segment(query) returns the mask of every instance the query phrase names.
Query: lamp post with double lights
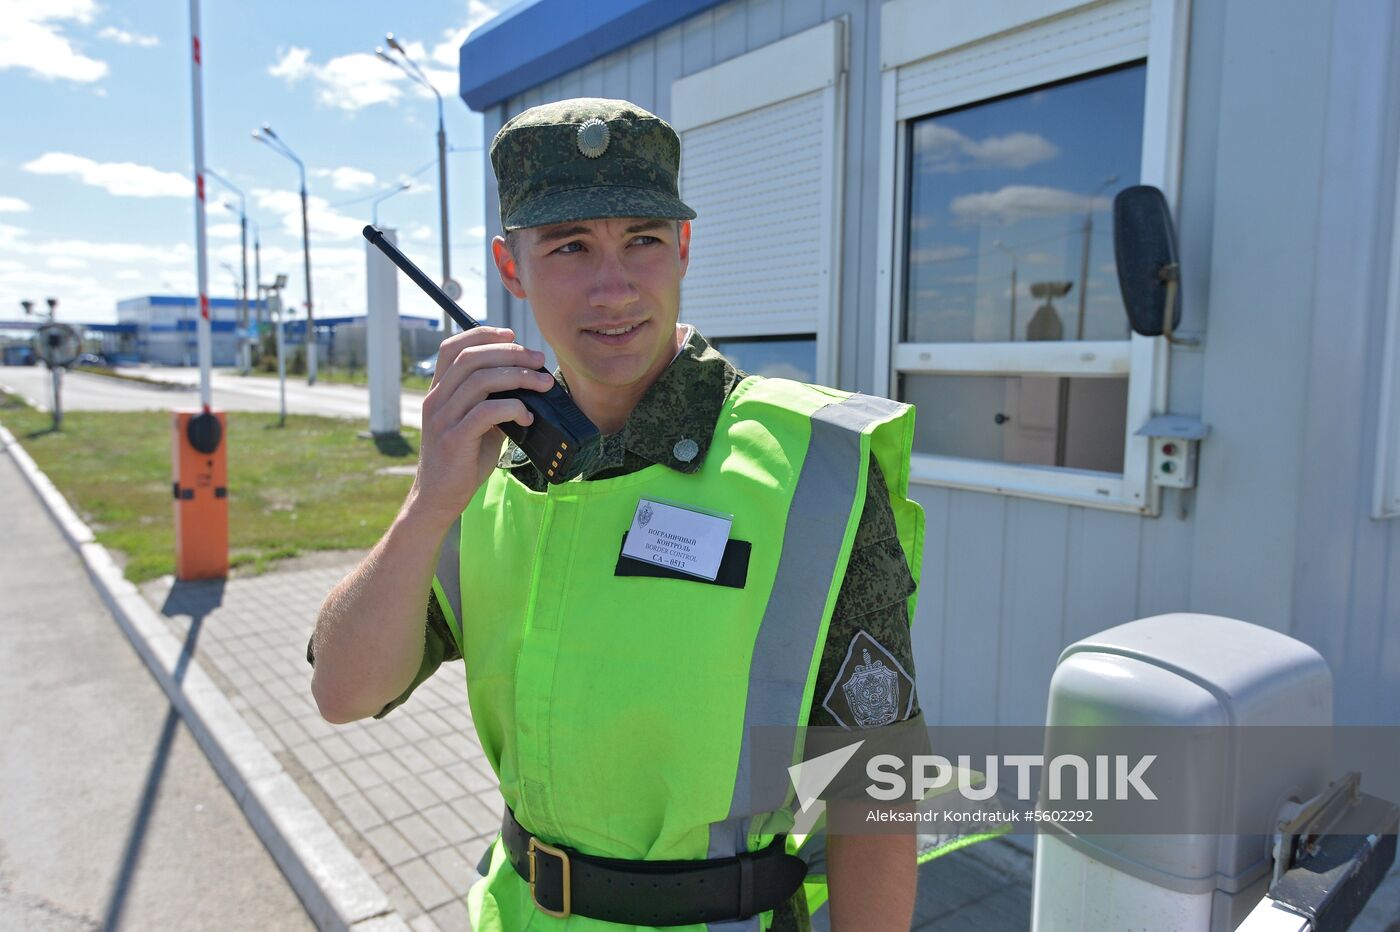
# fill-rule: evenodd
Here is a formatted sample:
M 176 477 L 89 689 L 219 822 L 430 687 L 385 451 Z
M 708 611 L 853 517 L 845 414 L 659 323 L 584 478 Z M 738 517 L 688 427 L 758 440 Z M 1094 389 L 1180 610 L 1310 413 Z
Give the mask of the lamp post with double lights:
M 299 169 L 304 256 L 306 324 L 305 349 L 307 360 L 307 385 L 315 385 L 317 373 L 317 346 L 315 333 L 309 248 L 308 202 L 305 166 L 285 142 L 280 139 L 268 124 L 264 124 L 260 130 L 255 130 L 252 135 L 254 139 L 263 143 L 276 152 L 293 161 Z
M 249 321 L 248 306 L 248 250 L 246 197 L 241 190 L 213 170 L 206 168 L 205 174 L 225 187 L 239 198 L 238 214 L 240 219 L 241 263 L 241 281 L 239 315 L 239 356 L 241 373 L 246 375 L 250 367 L 250 346 L 246 335 Z M 225 206 L 232 209 L 232 205 L 225 202 Z
M 402 60 L 389 55 L 382 47 L 375 50 L 379 58 L 403 71 L 409 78 L 431 91 L 436 99 L 438 118 L 437 141 L 438 152 L 442 273 L 442 288 L 454 302 L 462 296 L 461 285 L 452 279 L 450 269 L 450 256 L 447 177 L 446 164 L 447 144 L 445 131 L 443 98 L 392 33 L 387 33 L 385 40 L 389 47 L 399 55 Z M 453 333 L 453 323 L 450 316 L 443 313 L 444 336 Z

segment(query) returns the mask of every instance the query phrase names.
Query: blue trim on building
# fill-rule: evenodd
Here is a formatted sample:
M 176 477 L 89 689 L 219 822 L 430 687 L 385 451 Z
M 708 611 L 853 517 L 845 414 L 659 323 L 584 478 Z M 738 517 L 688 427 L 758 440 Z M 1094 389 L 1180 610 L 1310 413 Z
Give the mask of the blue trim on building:
M 130 307 L 139 305 L 160 306 L 172 306 L 193 307 L 197 305 L 197 296 L 148 295 L 125 299 L 118 302 L 118 308 Z M 237 298 L 220 298 L 214 297 L 209 299 L 211 308 L 235 308 L 239 306 L 241 300 Z M 255 302 L 250 295 L 249 302 L 250 308 Z
M 146 329 L 150 332 L 184 332 L 195 333 L 197 329 L 197 320 L 181 320 L 171 324 L 149 324 Z M 236 332 L 237 323 L 233 321 L 210 320 L 211 333 Z
M 459 60 L 460 95 L 471 109 L 480 112 L 512 96 L 602 57 L 718 4 L 725 0 L 534 0 L 511 8 L 472 33 L 461 48 Z

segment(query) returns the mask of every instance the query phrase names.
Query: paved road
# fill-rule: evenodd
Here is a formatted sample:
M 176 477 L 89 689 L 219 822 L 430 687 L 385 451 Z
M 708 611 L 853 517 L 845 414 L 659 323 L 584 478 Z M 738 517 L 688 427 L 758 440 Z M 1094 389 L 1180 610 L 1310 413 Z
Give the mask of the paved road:
M 198 406 L 198 369 L 189 368 L 144 368 L 123 370 L 168 383 L 165 387 L 71 371 L 64 376 L 62 396 L 64 410 L 161 410 Z M 308 387 L 303 379 L 287 379 L 287 412 L 349 418 L 368 418 L 368 389 L 356 386 L 323 384 Z M 227 411 L 277 412 L 278 408 L 278 384 L 276 379 L 214 372 L 211 387 L 215 407 Z M 22 395 L 42 409 L 49 410 L 49 371 L 41 367 L 0 367 L 0 384 Z M 404 426 L 418 428 L 421 424 L 422 393 L 407 391 L 402 394 L 401 417 Z
M 0 771 L 0 928 L 61 932 L 102 929 L 258 930 L 311 930 L 315 926 L 195 742 L 96 595 L 75 555 L 54 527 L 9 456 L 0 451 L 0 510 L 7 532 L 0 536 L 0 626 L 0 733 L 6 736 Z

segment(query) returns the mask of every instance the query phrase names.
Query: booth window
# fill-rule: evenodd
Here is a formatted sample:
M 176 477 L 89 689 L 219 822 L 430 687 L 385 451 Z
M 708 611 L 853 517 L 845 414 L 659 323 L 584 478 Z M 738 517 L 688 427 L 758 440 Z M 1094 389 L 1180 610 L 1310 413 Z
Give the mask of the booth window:
M 910 120 L 906 136 L 906 215 L 899 343 L 926 352 L 935 365 L 898 373 L 898 397 L 918 405 L 915 451 L 925 454 L 1116 473 L 1123 472 L 1128 390 L 1128 374 L 1068 376 L 1046 370 L 1046 356 L 1024 349 L 1033 343 L 1120 340 L 1126 350 L 1130 334 L 1118 289 L 1112 245 L 1111 201 L 1116 191 L 1139 182 L 1146 64 L 1136 62 Z M 952 364 L 963 345 L 1002 343 L 1000 373 L 933 372 L 939 359 Z
M 1047 0 L 1033 4 L 968 4 L 959 0 L 887 0 L 881 8 L 880 214 L 877 227 L 875 371 L 893 397 L 918 405 L 911 476 L 914 482 L 1148 514 L 1159 513 L 1161 496 L 1151 480 L 1149 441 L 1136 433 L 1166 403 L 1166 340 L 1131 333 L 1117 285 L 1111 215 L 1114 194 L 1137 183 L 1157 186 L 1174 205 L 1180 171 L 1190 0 Z
M 725 355 L 735 367 L 749 374 L 775 378 L 785 378 L 808 383 L 816 381 L 817 346 L 815 334 L 742 338 L 721 338 L 710 341 L 714 348 Z

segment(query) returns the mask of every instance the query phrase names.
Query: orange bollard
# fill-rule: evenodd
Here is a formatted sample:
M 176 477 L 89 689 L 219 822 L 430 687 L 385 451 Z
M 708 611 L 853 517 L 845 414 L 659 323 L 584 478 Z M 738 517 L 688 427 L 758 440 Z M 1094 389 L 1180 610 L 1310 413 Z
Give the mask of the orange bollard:
M 227 577 L 228 568 L 228 522 L 226 416 L 224 412 L 202 412 L 198 410 L 177 410 L 172 412 L 172 452 L 176 550 L 176 579 L 192 580 Z

